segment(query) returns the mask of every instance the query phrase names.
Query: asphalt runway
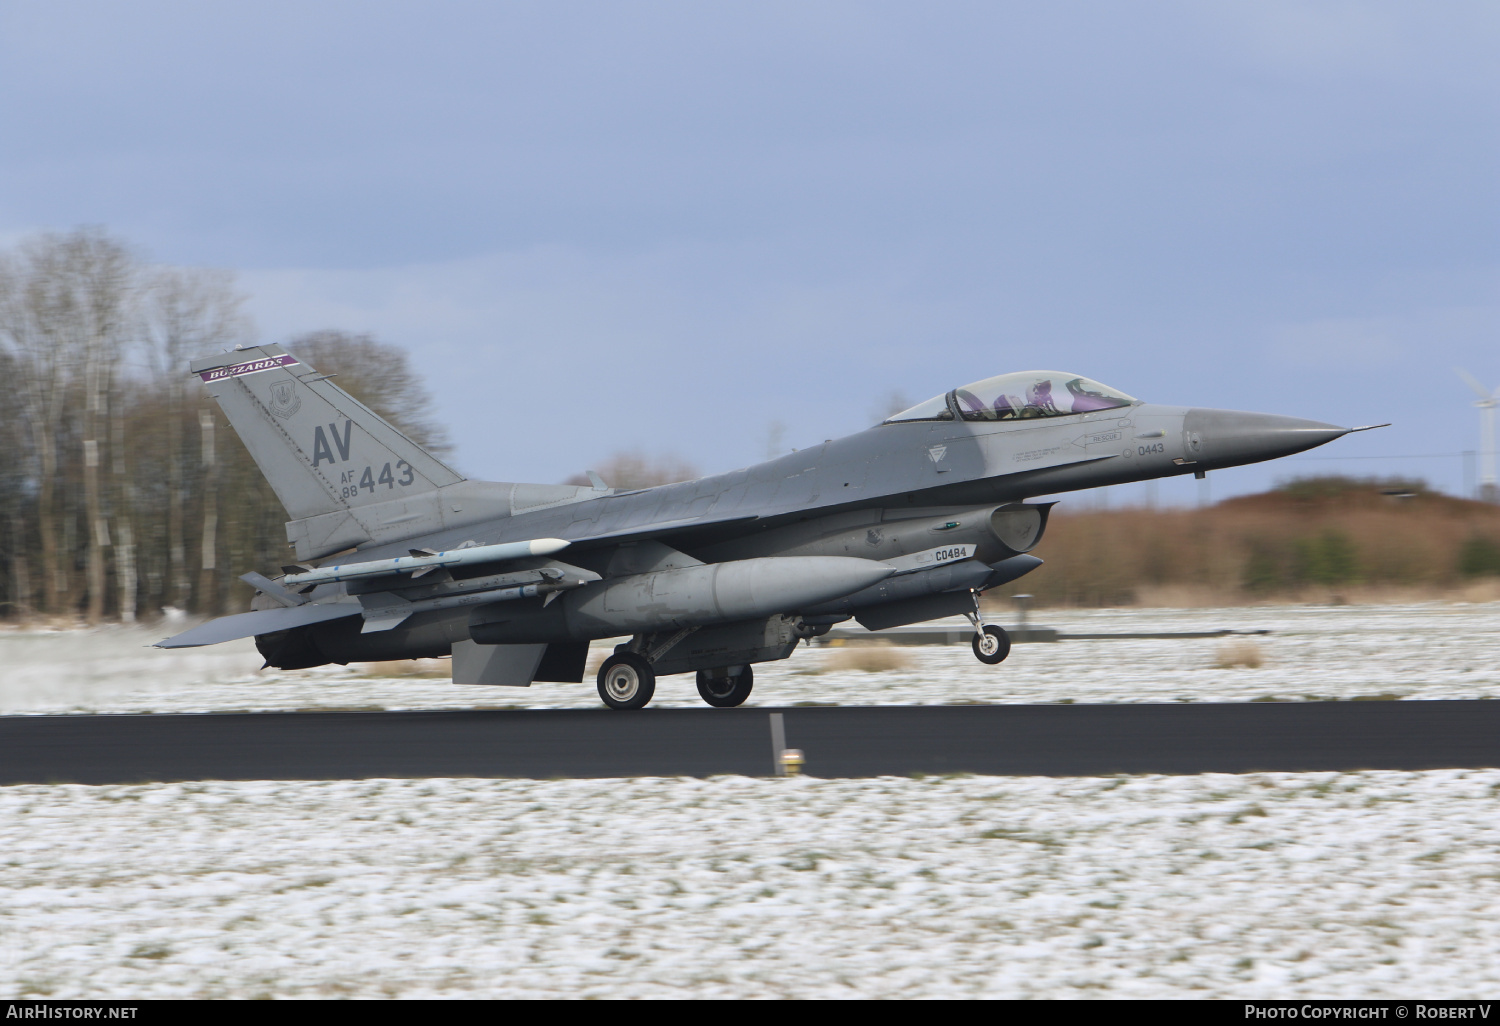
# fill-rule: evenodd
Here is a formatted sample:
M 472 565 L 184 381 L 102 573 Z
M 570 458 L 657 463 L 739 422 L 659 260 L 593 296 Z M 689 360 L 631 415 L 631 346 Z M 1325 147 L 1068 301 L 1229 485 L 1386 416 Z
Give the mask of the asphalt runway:
M 804 750 L 808 775 L 830 777 L 960 773 L 1055 776 L 1166 773 L 1462 768 L 1500 767 L 1500 700 L 1291 703 L 952 706 L 716 709 L 380 712 L 0 717 L 0 784 L 69 782 L 93 784 L 210 779 L 350 779 L 380 777 L 581 777 L 771 775 L 770 712 L 783 713 L 788 746 Z

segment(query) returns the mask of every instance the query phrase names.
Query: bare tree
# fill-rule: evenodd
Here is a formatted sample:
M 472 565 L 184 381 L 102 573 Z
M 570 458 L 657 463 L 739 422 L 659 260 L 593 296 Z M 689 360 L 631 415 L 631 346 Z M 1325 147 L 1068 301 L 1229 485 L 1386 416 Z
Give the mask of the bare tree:
M 9 615 L 24 622 L 29 619 L 34 609 L 31 587 L 31 569 L 32 541 L 30 528 L 35 486 L 34 472 L 27 457 L 28 439 L 25 427 L 25 407 L 17 361 L 11 353 L 0 350 L 0 376 L 12 386 L 0 390 L 0 449 L 9 454 L 9 458 L 0 462 L 0 550 L 4 550 L 7 575 L 4 607 Z M 0 291 L 7 287 L 9 279 L 0 274 Z
M 83 439 L 85 505 L 90 526 L 88 549 L 88 621 L 96 624 L 103 618 L 106 598 L 106 549 L 112 545 L 109 510 L 99 471 L 108 445 L 109 399 L 131 340 L 126 326 L 135 270 L 131 257 L 120 244 L 95 231 L 81 231 L 63 240 L 78 293 L 78 343 L 84 362 Z
M 637 449 L 617 452 L 596 467 L 596 471 L 608 486 L 618 489 L 635 489 L 688 480 L 701 476 L 700 471 L 693 465 L 674 455 L 649 456 Z M 591 479 L 585 474 L 579 474 L 566 479 L 566 484 L 587 485 Z
M 63 612 L 63 596 L 71 590 L 71 555 L 59 541 L 59 523 L 66 536 L 68 512 L 58 505 L 59 474 L 66 456 L 81 455 L 81 477 L 86 528 L 87 612 L 91 623 L 103 618 L 105 597 L 105 549 L 110 545 L 108 504 L 99 476 L 102 434 L 107 424 L 109 393 L 129 342 L 127 314 L 134 263 L 124 247 L 97 229 L 81 229 L 65 235 L 48 234 L 22 244 L 18 258 L 8 260 L 0 276 L 9 280 L 0 293 L 0 335 L 13 357 L 25 391 L 26 421 L 36 465 L 38 526 L 42 553 L 45 604 L 51 612 Z M 63 447 L 74 440 L 80 447 L 71 454 Z
M 119 619 L 130 624 L 136 620 L 138 591 L 137 557 L 135 542 L 135 524 L 138 513 L 135 483 L 127 465 L 126 402 L 118 386 L 111 400 L 111 466 L 112 490 L 115 496 L 116 543 L 114 547 Z
M 168 559 L 169 603 L 184 610 L 192 606 L 192 589 L 187 560 L 188 545 L 187 510 L 195 494 L 201 503 L 206 494 L 191 466 L 204 464 L 206 450 L 200 438 L 196 460 L 188 448 L 187 437 L 194 428 L 203 434 L 201 415 L 207 411 L 205 396 L 189 381 L 188 368 L 191 359 L 251 342 L 253 329 L 242 308 L 246 297 L 235 289 L 232 274 L 222 271 L 166 267 L 156 270 L 147 288 L 144 305 L 147 366 L 158 394 L 164 395 L 166 405 L 159 422 L 165 435 L 161 443 L 165 474 L 165 545 Z M 204 560 L 200 558 L 200 587 L 203 581 Z
M 11 358 L 12 382 L 18 386 L 29 469 L 36 486 L 35 513 L 40 551 L 44 610 L 55 611 L 68 588 L 65 566 L 59 556 L 58 520 L 56 496 L 60 423 L 65 402 L 67 354 L 49 340 L 46 328 L 49 310 L 62 303 L 53 295 L 50 254 L 33 245 L 17 256 L 6 258 L 0 272 L 0 330 Z
M 86 614 L 91 623 L 112 615 L 128 621 L 167 605 L 207 614 L 250 593 L 229 576 L 234 568 L 276 566 L 286 561 L 285 512 L 235 433 L 222 430 L 222 415 L 187 370 L 192 358 L 251 342 L 252 330 L 230 273 L 194 269 L 149 267 L 99 229 L 37 236 L 0 255 L 0 372 L 7 384 L 0 396 L 0 529 L 0 616 Z M 293 342 L 292 348 L 423 445 L 441 452 L 449 447 L 426 393 L 401 350 L 368 337 L 328 331 Z
M 217 568 L 218 486 L 219 470 L 214 416 L 207 409 L 199 410 L 201 440 L 200 444 L 201 474 L 199 483 L 204 497 L 203 519 L 200 535 L 201 550 L 200 565 L 200 579 L 197 604 L 200 611 L 216 612 L 218 607 Z

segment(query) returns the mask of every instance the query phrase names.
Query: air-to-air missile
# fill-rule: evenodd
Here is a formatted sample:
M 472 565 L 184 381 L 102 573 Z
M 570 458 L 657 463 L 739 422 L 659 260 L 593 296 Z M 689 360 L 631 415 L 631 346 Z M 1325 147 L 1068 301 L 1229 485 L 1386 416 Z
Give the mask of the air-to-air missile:
M 1149 404 L 1077 375 L 1035 370 L 987 378 L 934 397 L 861 432 L 714 477 L 644 489 L 612 490 L 593 474 L 587 487 L 469 481 L 278 346 L 261 346 L 200 359 L 192 364 L 288 510 L 287 535 L 299 561 L 279 580 L 244 574 L 257 593 L 253 611 L 211 621 L 159 644 L 179 648 L 252 636 L 269 664 L 288 669 L 342 661 L 452 656 L 455 683 L 525 685 L 535 681 L 581 681 L 590 641 L 629 635 L 599 669 L 598 694 L 613 708 L 638 708 L 651 699 L 657 676 L 696 671 L 699 694 L 712 706 L 737 706 L 751 693 L 751 663 L 788 657 L 798 644 L 851 617 L 873 631 L 948 616 L 965 615 L 975 627 L 974 654 L 998 664 L 1010 649 L 1005 631 L 980 619 L 979 594 L 1035 570 L 1053 496 L 1075 490 L 1211 471 L 1303 452 L 1358 429 L 1265 414 Z
M 501 562 L 531 556 L 549 556 L 566 548 L 570 543 L 561 539 L 542 538 L 508 543 L 468 547 L 442 552 L 412 549 L 407 556 L 387 559 L 330 565 L 315 568 L 297 565 L 283 567 L 285 575 L 280 582 L 283 588 L 301 593 L 309 591 L 320 584 L 406 574 L 416 577 L 437 570 L 469 565 Z

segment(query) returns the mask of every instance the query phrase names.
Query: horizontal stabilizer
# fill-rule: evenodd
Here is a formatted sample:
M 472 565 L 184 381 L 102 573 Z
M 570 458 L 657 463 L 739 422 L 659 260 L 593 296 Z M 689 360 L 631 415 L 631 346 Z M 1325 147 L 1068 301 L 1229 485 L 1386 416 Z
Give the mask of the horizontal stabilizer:
M 360 614 L 362 608 L 358 602 L 343 601 L 328 604 L 311 603 L 294 607 L 259 610 L 219 618 L 157 643 L 154 647 L 165 648 L 197 647 L 225 642 Z

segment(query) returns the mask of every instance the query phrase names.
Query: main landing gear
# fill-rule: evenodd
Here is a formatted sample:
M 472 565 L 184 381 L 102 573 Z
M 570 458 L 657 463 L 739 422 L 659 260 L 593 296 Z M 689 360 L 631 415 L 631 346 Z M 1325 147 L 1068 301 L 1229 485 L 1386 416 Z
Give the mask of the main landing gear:
M 697 688 L 701 698 L 709 705 L 720 708 L 732 708 L 741 705 L 750 695 L 753 685 L 753 671 L 749 664 L 736 668 L 723 668 L 697 671 Z M 737 673 L 731 674 L 730 669 L 738 669 Z
M 656 675 L 649 661 L 642 654 L 621 650 L 608 658 L 599 669 L 597 684 L 599 695 L 606 705 L 615 710 L 630 710 L 642 708 L 652 700 L 656 684 Z M 733 708 L 743 704 L 752 692 L 754 675 L 750 665 L 697 671 L 697 690 L 707 704 L 719 708 Z
M 1003 662 L 1010 653 L 1012 641 L 1006 631 L 999 626 L 982 624 L 978 612 L 978 604 L 976 595 L 976 612 L 965 614 L 977 631 L 970 643 L 976 658 L 983 663 L 993 665 Z
M 608 658 L 602 665 L 598 673 L 597 684 L 599 694 L 604 703 L 612 709 L 631 710 L 644 707 L 654 695 L 656 675 L 648 661 L 640 655 L 628 651 L 617 653 Z

